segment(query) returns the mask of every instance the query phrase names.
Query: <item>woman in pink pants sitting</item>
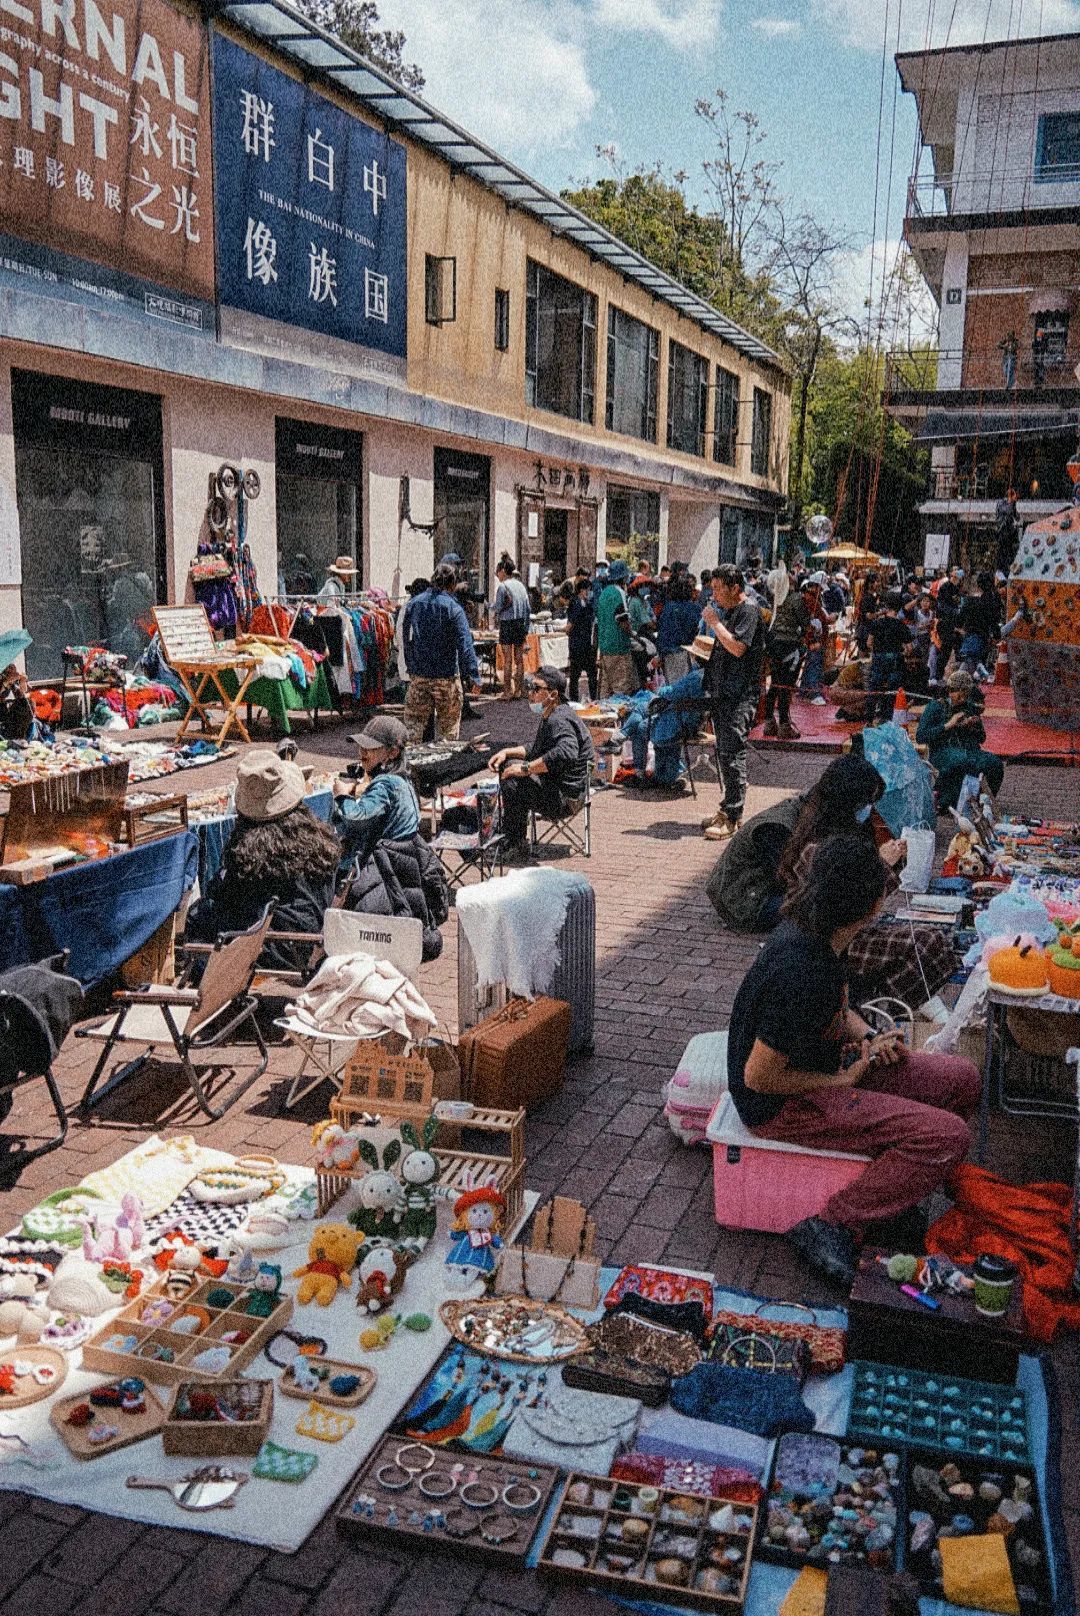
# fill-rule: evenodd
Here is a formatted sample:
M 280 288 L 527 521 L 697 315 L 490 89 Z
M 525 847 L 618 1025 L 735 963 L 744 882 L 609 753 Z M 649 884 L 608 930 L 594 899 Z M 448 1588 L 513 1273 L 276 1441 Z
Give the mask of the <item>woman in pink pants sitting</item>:
M 968 1120 L 978 1107 L 982 1077 L 974 1064 L 962 1058 L 908 1052 L 898 1034 L 875 1035 L 848 1003 L 844 955 L 853 938 L 880 913 L 885 892 L 885 869 L 873 845 L 855 836 L 833 836 L 818 846 L 806 876 L 784 905 L 781 924 L 765 944 L 740 987 L 732 1011 L 728 1049 L 728 1086 L 743 1123 L 764 1138 L 872 1157 L 860 1176 L 830 1200 L 820 1216 L 802 1220 L 788 1236 L 810 1265 L 847 1284 L 853 1280 L 866 1226 L 912 1207 L 947 1179 L 971 1146 Z

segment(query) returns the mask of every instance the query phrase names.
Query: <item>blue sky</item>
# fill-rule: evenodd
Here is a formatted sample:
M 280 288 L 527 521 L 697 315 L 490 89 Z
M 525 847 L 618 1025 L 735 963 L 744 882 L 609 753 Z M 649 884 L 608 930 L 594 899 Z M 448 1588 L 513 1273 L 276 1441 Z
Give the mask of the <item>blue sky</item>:
M 710 149 L 706 130 L 693 111 L 695 99 L 726 87 L 735 107 L 755 110 L 768 137 L 764 153 L 781 165 L 780 188 L 796 208 L 836 227 L 853 242 L 844 273 L 846 298 L 856 310 L 866 293 L 873 228 L 876 143 L 883 35 L 888 34 L 877 255 L 899 236 L 916 131 L 912 98 L 897 96 L 891 210 L 883 217 L 895 78 L 892 55 L 898 44 L 907 50 L 945 41 L 952 44 L 1080 29 L 1080 0 L 838 0 L 379 0 L 383 22 L 406 30 L 409 56 L 425 70 L 427 98 L 555 190 L 606 171 L 595 147 L 612 143 L 627 169 L 660 160 L 668 170 L 686 169 L 690 194 L 704 201 L 699 165 Z

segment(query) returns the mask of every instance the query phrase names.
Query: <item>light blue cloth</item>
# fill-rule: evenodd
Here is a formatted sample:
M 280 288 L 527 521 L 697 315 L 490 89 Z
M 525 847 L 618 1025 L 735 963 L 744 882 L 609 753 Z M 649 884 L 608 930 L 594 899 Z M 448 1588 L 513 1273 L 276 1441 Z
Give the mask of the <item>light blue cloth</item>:
M 862 733 L 864 756 L 884 780 L 885 793 L 875 806 L 895 837 L 906 827 L 936 826 L 932 771 L 920 757 L 906 730 L 892 721 L 874 728 L 865 728 Z

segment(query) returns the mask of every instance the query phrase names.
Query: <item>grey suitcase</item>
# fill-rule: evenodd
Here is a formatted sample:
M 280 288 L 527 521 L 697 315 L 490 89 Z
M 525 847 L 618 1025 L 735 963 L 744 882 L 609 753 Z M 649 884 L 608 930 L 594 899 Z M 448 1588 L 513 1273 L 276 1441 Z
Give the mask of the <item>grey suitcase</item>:
M 549 996 L 569 1003 L 572 1015 L 567 1053 L 572 1055 L 591 1052 L 594 1042 L 596 941 L 595 936 L 595 894 L 588 881 L 582 876 L 571 895 L 558 943 L 558 963 Z M 485 1016 L 505 1005 L 507 998 L 505 987 L 500 984 L 480 989 L 477 982 L 475 960 L 463 929 L 458 927 L 458 1020 L 459 1032 L 475 1025 Z

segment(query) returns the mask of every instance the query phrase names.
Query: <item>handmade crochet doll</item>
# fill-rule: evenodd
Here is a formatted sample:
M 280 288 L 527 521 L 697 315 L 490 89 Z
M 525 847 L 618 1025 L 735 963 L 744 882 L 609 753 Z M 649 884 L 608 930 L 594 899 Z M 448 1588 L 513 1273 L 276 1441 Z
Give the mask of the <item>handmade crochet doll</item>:
M 459 1268 L 466 1277 L 482 1277 L 489 1282 L 495 1271 L 504 1244 L 499 1233 L 505 1208 L 505 1197 L 492 1183 L 466 1190 L 454 1203 L 453 1241 L 446 1261 L 448 1265 Z
M 293 1276 L 301 1281 L 297 1296 L 298 1303 L 302 1305 L 314 1300 L 322 1306 L 329 1306 L 341 1288 L 351 1287 L 351 1272 L 364 1236 L 343 1224 L 328 1223 L 318 1226 L 309 1242 L 308 1263 L 294 1272 Z

